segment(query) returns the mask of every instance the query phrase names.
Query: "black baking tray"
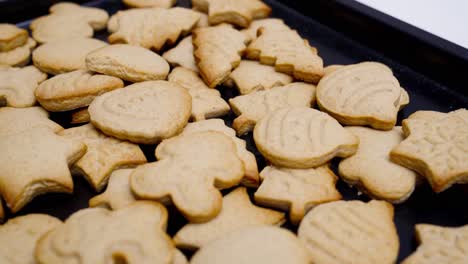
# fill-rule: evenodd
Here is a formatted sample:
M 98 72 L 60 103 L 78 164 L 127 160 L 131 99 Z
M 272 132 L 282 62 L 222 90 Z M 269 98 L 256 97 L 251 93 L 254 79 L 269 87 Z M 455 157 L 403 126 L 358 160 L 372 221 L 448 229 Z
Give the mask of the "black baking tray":
M 468 51 L 456 45 L 353 1 L 346 0 L 314 0 L 314 7 L 308 7 L 311 1 L 289 0 L 265 0 L 273 9 L 272 16 L 281 18 L 317 48 L 326 65 L 335 64 L 350 64 L 369 60 L 382 62 L 392 68 L 402 87 L 406 88 L 410 96 L 411 103 L 399 113 L 399 122 L 417 110 L 433 110 L 445 112 L 468 107 L 467 87 L 464 74 L 468 71 Z M 468 188 L 462 185 L 458 185 L 436 195 L 427 184 L 422 184 L 405 203 L 395 206 L 395 221 L 400 239 L 400 249 L 398 261 L 402 260 L 416 249 L 417 245 L 414 236 L 414 225 L 418 223 L 427 223 L 448 226 L 457 226 L 468 224 Z M 82 177 L 74 177 L 74 194 L 47 194 L 36 198 L 16 215 L 22 215 L 32 213 L 46 213 L 64 220 L 75 211 L 88 206 L 88 200 L 96 194 Z M 169 218 L 168 233 L 173 236 L 186 222 L 174 208 L 169 207 Z M 103 8 L 111 14 L 124 8 L 118 0 L 99 0 L 86 3 L 86 5 Z M 340 180 L 336 185 L 345 200 L 370 200 L 364 195 L 359 195 L 357 190 L 349 187 Z M 251 134 L 241 137 L 246 140 L 249 148 L 256 156 L 260 170 L 267 163 L 256 149 Z M 70 127 L 69 120 L 70 116 L 66 113 L 59 114 L 53 113 L 50 117 L 65 127 Z M 228 99 L 238 95 L 234 89 L 218 87 L 224 99 Z M 149 161 L 154 161 L 154 145 L 141 145 Z M 223 118 L 229 126 L 235 117 L 232 113 Z M 94 37 L 106 40 L 107 32 L 97 32 Z M 189 7 L 189 1 L 179 0 L 179 5 Z M 298 228 L 286 222 L 285 227 L 294 231 Z M 17 24 L 23 27 L 28 27 L 30 20 Z M 333 160 L 333 167 L 336 172 L 337 160 Z M 9 213 L 8 218 L 16 216 Z M 251 195 L 255 190 L 250 190 Z

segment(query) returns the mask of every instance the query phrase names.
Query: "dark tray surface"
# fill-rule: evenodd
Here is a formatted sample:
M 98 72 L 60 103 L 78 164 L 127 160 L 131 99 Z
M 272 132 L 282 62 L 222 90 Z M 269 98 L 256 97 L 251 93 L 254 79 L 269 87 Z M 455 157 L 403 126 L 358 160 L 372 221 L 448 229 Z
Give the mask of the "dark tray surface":
M 272 17 L 282 18 L 291 27 L 298 30 L 301 35 L 309 40 L 312 45 L 318 48 L 320 56 L 324 59 L 325 65 L 336 64 L 350 64 L 369 60 L 382 62 L 391 68 L 403 87 L 407 89 L 411 102 L 399 115 L 399 122 L 417 110 L 433 110 L 445 112 L 468 106 L 468 99 L 463 93 L 458 93 L 450 87 L 443 85 L 420 73 L 400 63 L 385 56 L 381 53 L 356 41 L 342 33 L 336 31 L 318 22 L 312 17 L 307 17 L 279 2 L 274 0 L 265 0 L 273 9 Z M 468 223 L 468 203 L 463 202 L 467 199 L 468 189 L 464 186 L 455 186 L 440 194 L 434 194 L 426 183 L 416 188 L 409 200 L 402 204 L 395 206 L 395 221 L 400 239 L 400 251 L 398 261 L 402 260 L 416 249 L 417 245 L 414 238 L 414 225 L 418 223 L 428 223 L 447 226 L 459 226 Z M 88 207 L 88 200 L 96 194 L 83 178 L 74 176 L 75 190 L 75 195 L 59 194 L 47 194 L 36 198 L 16 215 L 22 215 L 32 213 L 45 213 L 56 216 L 63 220 L 79 209 Z M 169 235 L 174 235 L 186 222 L 180 214 L 173 208 L 168 208 L 170 213 L 168 231 Z M 359 199 L 365 201 L 369 200 L 365 195 L 359 196 L 357 190 L 349 187 L 341 180 L 336 184 L 345 200 Z M 117 1 L 109 0 L 97 0 L 86 4 L 106 9 L 111 14 L 122 8 L 121 4 Z M 246 140 L 249 148 L 256 156 L 260 170 L 265 166 L 265 160 L 256 149 L 251 134 L 241 137 Z M 69 115 L 53 113 L 50 117 L 65 127 L 69 127 Z M 220 87 L 223 98 L 227 100 L 238 95 L 235 89 Z M 150 162 L 155 160 L 153 153 L 155 146 L 141 146 Z M 226 124 L 230 125 L 235 117 L 232 113 L 224 118 Z M 105 40 L 107 36 L 107 32 L 98 32 L 95 37 Z M 179 6 L 189 6 L 189 1 L 179 0 Z M 286 222 L 285 227 L 295 231 L 295 227 Z M 18 24 L 26 28 L 30 21 L 26 21 Z M 337 160 L 333 160 L 333 167 L 336 173 Z M 254 190 L 248 191 L 251 195 Z M 230 192 L 226 189 L 223 193 Z M 15 216 L 10 214 L 6 217 Z

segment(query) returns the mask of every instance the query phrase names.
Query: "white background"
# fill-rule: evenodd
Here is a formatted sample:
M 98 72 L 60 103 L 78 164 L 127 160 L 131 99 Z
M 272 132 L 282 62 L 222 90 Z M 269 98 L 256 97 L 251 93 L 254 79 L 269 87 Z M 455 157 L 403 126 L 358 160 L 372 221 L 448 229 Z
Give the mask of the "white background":
M 468 48 L 468 0 L 357 0 L 360 2 L 392 16 L 422 29 L 466 48 Z

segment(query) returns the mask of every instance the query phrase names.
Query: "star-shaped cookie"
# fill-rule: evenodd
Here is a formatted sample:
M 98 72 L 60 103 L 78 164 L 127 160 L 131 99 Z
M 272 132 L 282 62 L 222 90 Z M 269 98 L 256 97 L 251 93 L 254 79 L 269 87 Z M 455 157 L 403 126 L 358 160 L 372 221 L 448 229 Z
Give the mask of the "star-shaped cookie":
M 254 195 L 255 200 L 258 204 L 290 212 L 289 214 L 291 222 L 296 225 L 300 222 L 306 213 L 313 207 L 319 204 L 341 199 L 341 195 L 337 190 L 335 186 L 337 178 L 335 174 L 329 169 L 328 164 L 314 169 L 295 169 L 281 168 L 272 166 L 268 166 L 263 169 L 260 175 L 264 179 L 261 185 Z
M 36 103 L 36 99 L 34 95 L 34 92 L 38 85 L 47 78 L 47 74 L 43 73 L 33 66 L 30 66 L 22 68 L 4 67 L 0 67 L 0 106 L 23 107 L 28 107 L 32 106 Z
M 417 224 L 415 228 L 416 230 L 416 238 L 420 244 L 416 251 L 402 262 L 404 264 L 417 264 L 422 263 L 429 264 L 450 263 L 457 264 L 468 263 L 468 225 L 460 227 L 444 227 L 426 224 Z
M 188 36 L 179 42 L 177 46 L 165 52 L 162 56 L 165 60 L 167 60 L 172 67 L 182 66 L 183 67 L 191 70 L 198 73 L 199 71 L 194 58 L 193 51 L 192 36 Z
M 269 209 L 258 207 L 251 202 L 245 187 L 239 187 L 227 195 L 223 199 L 223 206 L 220 214 L 209 222 L 197 224 L 190 223 L 186 225 L 175 234 L 174 241 L 176 246 L 193 250 L 202 247 L 219 238 L 229 233 L 243 229 L 251 226 L 260 225 L 281 225 L 285 220 L 284 213 L 279 212 Z
M 102 190 L 107 183 L 109 177 L 112 171 L 119 168 L 133 167 L 147 162 L 146 158 L 138 145 L 107 136 L 97 130 L 90 123 L 83 126 L 67 129 L 58 134 L 66 138 L 83 142 L 87 147 L 87 151 L 85 155 L 75 163 L 73 169 L 83 175 L 96 191 Z
M 435 192 L 440 192 L 445 190 L 455 183 L 468 183 L 468 110 L 464 109 L 460 109 L 449 113 L 443 113 L 432 111 L 418 111 L 403 121 L 402 125 L 404 134 L 407 138 L 393 149 L 390 154 L 391 160 L 403 166 L 416 171 L 427 178 L 432 187 Z
M 37 127 L 47 127 L 56 133 L 64 129 L 58 124 L 49 119 L 49 113 L 40 107 L 15 108 L 11 107 L 2 107 L 0 110 L 0 136 L 10 135 L 20 133 L 27 130 Z
M 109 208 L 113 210 L 117 210 L 137 201 L 136 197 L 134 196 L 130 187 L 130 176 L 133 172 L 133 169 L 120 169 L 112 172 L 109 178 L 108 184 L 106 190 L 102 193 L 94 197 L 89 200 L 89 207 L 104 207 Z
M 0 193 L 7 205 L 13 213 L 18 211 L 36 196 L 50 192 L 64 192 L 71 193 L 73 190 L 73 183 L 69 168 L 70 165 L 83 156 L 86 151 L 86 145 L 78 141 L 73 141 L 56 135 L 50 128 L 44 127 L 38 127 L 21 133 L 0 137 L 0 171 Z

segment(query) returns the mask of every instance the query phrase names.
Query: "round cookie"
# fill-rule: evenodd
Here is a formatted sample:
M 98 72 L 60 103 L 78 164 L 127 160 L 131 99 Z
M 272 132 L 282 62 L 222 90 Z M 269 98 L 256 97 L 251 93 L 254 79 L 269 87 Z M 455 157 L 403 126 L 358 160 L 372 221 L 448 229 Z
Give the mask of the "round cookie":
M 313 168 L 324 164 L 334 157 L 347 157 L 353 155 L 357 150 L 359 142 L 358 138 L 347 131 L 334 119 L 327 114 L 311 108 L 303 107 L 296 107 L 294 108 L 283 108 L 269 114 L 260 120 L 255 127 L 254 132 L 254 137 L 255 143 L 258 149 L 269 161 L 275 165 L 291 168 Z
M 159 142 L 163 139 L 171 137 L 179 133 L 187 123 L 190 117 L 191 111 L 191 96 L 186 90 L 177 84 L 164 81 L 148 81 L 135 84 L 103 94 L 95 99 L 91 104 L 88 109 L 92 123 L 106 134 L 122 139 L 131 141 L 137 143 L 150 144 L 154 144 Z

